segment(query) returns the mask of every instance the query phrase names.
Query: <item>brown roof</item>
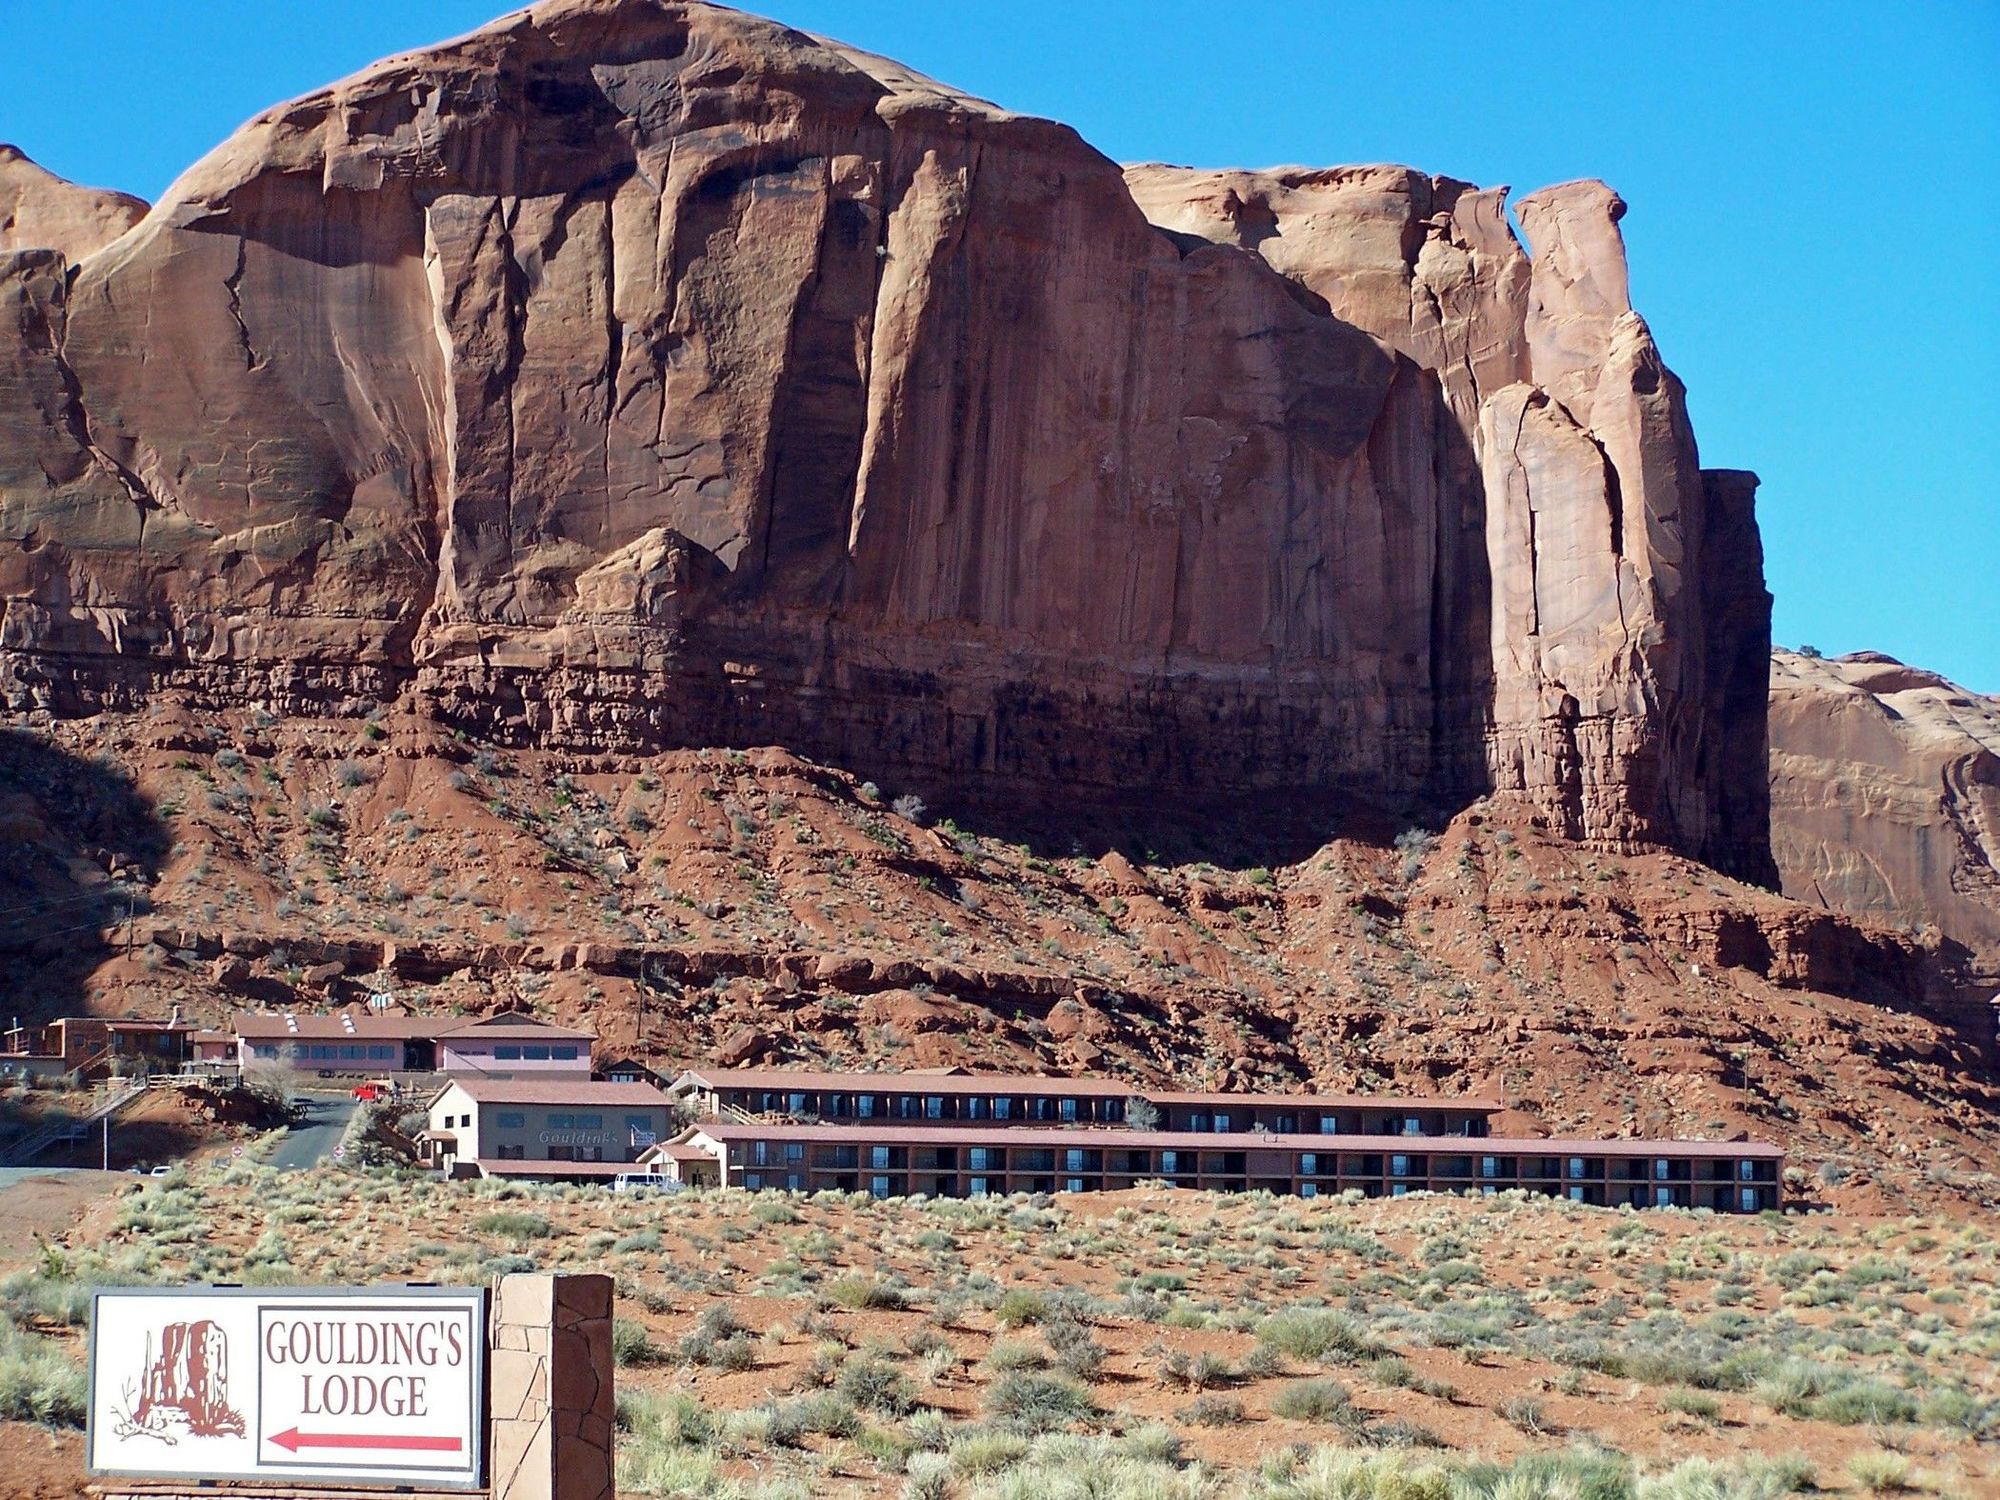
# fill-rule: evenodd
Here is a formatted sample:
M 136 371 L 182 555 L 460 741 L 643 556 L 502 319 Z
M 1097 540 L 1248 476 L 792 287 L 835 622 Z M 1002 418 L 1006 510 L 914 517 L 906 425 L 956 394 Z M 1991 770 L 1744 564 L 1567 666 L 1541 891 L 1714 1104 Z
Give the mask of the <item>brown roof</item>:
M 481 1040 L 567 1040 L 594 1041 L 594 1033 L 547 1023 L 486 1024 L 464 1027 L 440 1033 L 438 1039 L 442 1041 Z
M 624 1083 L 583 1079 L 520 1079 L 504 1080 L 475 1076 L 454 1076 L 432 1099 L 455 1087 L 480 1104 L 589 1104 L 670 1107 L 673 1101 L 654 1085 L 641 1082 Z
M 774 1139 L 853 1144 L 1003 1146 L 1091 1149 L 1268 1150 L 1358 1152 L 1422 1155 L 1582 1155 L 1782 1158 L 1783 1148 L 1764 1142 L 1320 1134 L 1279 1134 L 1248 1131 L 1227 1132 L 1141 1131 L 1089 1127 L 1045 1128 L 987 1124 L 950 1126 L 743 1124 L 704 1122 L 695 1129 L 718 1142 Z
M 633 1171 L 633 1164 L 628 1162 L 591 1162 L 548 1160 L 499 1159 L 479 1158 L 477 1164 L 483 1174 L 490 1177 L 539 1176 L 554 1176 L 588 1178 L 609 1178 Z
M 513 1015 L 480 1025 L 462 1016 L 419 1016 L 358 1013 L 242 1012 L 233 1017 L 233 1028 L 237 1036 L 258 1040 L 285 1039 L 379 1041 L 413 1039 L 440 1039 L 465 1033 L 496 1038 L 518 1035 L 531 1038 L 590 1039 L 591 1033 L 526 1020 Z
M 724 1069 L 690 1068 L 679 1078 L 711 1087 L 838 1092 L 878 1090 L 946 1095 L 1006 1094 L 1111 1098 L 1138 1096 L 1162 1104 L 1238 1104 L 1246 1107 L 1441 1108 L 1494 1112 L 1503 1107 L 1495 1101 L 1472 1097 L 1164 1091 L 1132 1082 L 1100 1078 L 994 1074 L 941 1075 L 901 1072 L 853 1073 L 767 1068 Z

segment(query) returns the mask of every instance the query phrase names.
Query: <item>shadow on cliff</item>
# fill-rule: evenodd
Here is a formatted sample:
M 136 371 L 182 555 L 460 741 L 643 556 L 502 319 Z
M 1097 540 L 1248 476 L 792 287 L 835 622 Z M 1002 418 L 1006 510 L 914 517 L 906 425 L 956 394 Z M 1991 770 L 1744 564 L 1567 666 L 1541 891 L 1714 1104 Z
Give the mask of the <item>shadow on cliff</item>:
M 113 951 L 104 933 L 150 910 L 146 889 L 162 864 L 170 843 L 167 828 L 127 774 L 105 761 L 78 757 L 28 731 L 0 728 L 0 1015 L 28 1023 L 81 1012 L 90 975 Z
M 1070 787 L 1036 797 L 985 791 L 932 808 L 972 832 L 1024 846 L 1040 858 L 1099 857 L 1115 851 L 1137 863 L 1212 864 L 1229 869 L 1269 868 L 1303 862 L 1336 837 L 1387 846 L 1412 826 L 1435 830 L 1450 819 L 1451 809 L 1429 803 L 1345 796 L 1320 789 L 1262 791 L 1201 796 L 1179 792 L 1117 794 Z

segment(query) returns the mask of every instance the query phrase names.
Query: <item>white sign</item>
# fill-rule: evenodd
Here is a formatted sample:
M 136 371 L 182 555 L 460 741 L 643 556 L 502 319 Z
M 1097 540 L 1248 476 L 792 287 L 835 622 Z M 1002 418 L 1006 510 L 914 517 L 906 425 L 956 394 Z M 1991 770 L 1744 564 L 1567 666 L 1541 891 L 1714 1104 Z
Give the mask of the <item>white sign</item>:
M 93 1295 L 87 1452 L 89 1472 L 133 1477 L 274 1478 L 476 1487 L 483 1479 L 486 1301 L 480 1288 L 104 1289 Z

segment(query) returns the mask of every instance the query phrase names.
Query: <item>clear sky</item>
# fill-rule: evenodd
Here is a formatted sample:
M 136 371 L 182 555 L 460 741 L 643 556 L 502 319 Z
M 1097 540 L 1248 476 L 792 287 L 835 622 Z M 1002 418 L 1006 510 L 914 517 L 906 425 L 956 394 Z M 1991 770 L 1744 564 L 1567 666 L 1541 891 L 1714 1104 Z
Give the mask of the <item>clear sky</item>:
M 1212 165 L 1394 161 L 1520 191 L 1579 176 L 1602 176 L 1624 195 L 1634 297 L 1689 391 L 1704 462 L 1762 474 L 1761 511 L 1779 643 L 1887 651 L 1987 692 L 2000 692 L 2000 259 L 1992 202 L 2000 167 L 2000 6 L 1989 0 L 1631 4 L 1621 0 L 1321 4 L 1199 0 L 765 0 L 764 13 L 895 58 L 1007 107 L 1064 119 L 1111 157 Z M 251 113 L 394 52 L 467 30 L 499 13 L 496 0 L 65 0 L 57 8 L 0 0 L 0 134 L 61 175 L 150 197 Z

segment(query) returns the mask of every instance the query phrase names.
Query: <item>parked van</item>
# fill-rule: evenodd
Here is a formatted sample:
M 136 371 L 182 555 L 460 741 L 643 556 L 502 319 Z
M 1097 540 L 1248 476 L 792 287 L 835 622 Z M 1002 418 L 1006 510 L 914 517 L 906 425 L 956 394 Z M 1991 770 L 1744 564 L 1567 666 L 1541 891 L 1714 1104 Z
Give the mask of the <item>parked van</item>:
M 679 1184 L 657 1174 L 645 1173 L 620 1173 L 613 1179 L 613 1193 L 625 1194 L 658 1191 L 670 1191 L 678 1188 Z

